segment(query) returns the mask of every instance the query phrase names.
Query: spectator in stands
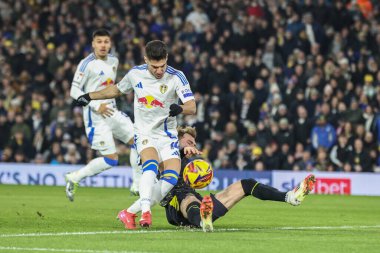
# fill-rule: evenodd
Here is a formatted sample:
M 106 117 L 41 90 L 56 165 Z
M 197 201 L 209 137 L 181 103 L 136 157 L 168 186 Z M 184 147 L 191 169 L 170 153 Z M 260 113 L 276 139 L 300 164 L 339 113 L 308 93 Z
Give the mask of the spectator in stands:
M 353 171 L 358 172 L 373 172 L 373 165 L 371 164 L 371 160 L 368 152 L 363 146 L 363 141 L 360 139 L 355 139 L 354 144 L 354 148 L 350 161 Z
M 111 51 L 120 58 L 118 78 L 122 77 L 130 68 L 143 62 L 141 52 L 146 41 L 157 38 L 168 42 L 172 45 L 169 64 L 184 70 L 196 95 L 198 112 L 196 117 L 186 117 L 179 119 L 184 125 L 195 125 L 200 137 L 201 148 L 213 163 L 217 158 L 219 150 L 227 150 L 229 141 L 224 141 L 222 132 L 227 128 L 235 133 L 232 138 L 236 143 L 246 143 L 245 152 L 252 154 L 253 149 L 263 149 L 275 141 L 282 151 L 283 143 L 290 141 L 286 160 L 284 152 L 281 156 L 281 165 L 292 166 L 292 155 L 296 161 L 293 169 L 312 170 L 311 161 L 317 159 L 319 146 L 330 149 L 337 144 L 333 137 L 335 130 L 339 136 L 344 135 L 349 146 L 354 146 L 355 138 L 359 137 L 364 144 L 365 149 L 356 148 L 358 154 L 365 155 L 366 151 L 371 158 L 369 164 L 361 164 L 362 170 L 371 171 L 379 154 L 377 147 L 380 142 L 380 72 L 379 68 L 380 50 L 380 33 L 377 22 L 380 17 L 380 3 L 374 0 L 360 9 L 355 9 L 353 4 L 346 1 L 294 1 L 290 4 L 282 5 L 275 0 L 261 1 L 199 1 L 180 2 L 169 0 L 162 4 L 152 4 L 145 0 L 138 6 L 132 0 L 105 2 L 91 2 L 68 0 L 58 5 L 53 1 L 1 1 L 0 22 L 1 41 L 0 52 L 0 152 L 7 161 L 13 161 L 20 147 L 15 140 L 15 133 L 22 128 L 24 145 L 28 139 L 33 154 L 23 151 L 26 160 L 42 162 L 41 153 L 48 163 L 65 163 L 64 156 L 73 143 L 82 158 L 68 160 L 83 163 L 93 156 L 81 139 L 84 133 L 84 127 L 77 116 L 81 114 L 75 107 L 68 91 L 75 69 L 74 64 L 91 52 L 91 31 L 95 26 L 112 29 L 115 46 Z M 254 163 L 237 155 L 238 164 L 229 165 L 224 156 L 219 157 L 219 164 L 224 167 L 261 170 L 268 169 L 262 160 L 263 155 Z M 118 102 L 123 110 L 129 114 L 132 110 L 133 94 L 119 98 Z M 344 163 L 342 168 L 332 159 L 336 170 L 355 171 L 355 164 Z M 305 150 L 306 160 L 302 159 L 296 147 L 300 142 Z M 292 141 L 282 135 L 283 131 L 294 135 Z M 320 124 L 319 115 L 325 116 L 325 128 Z M 125 146 L 121 150 L 128 153 L 129 147 Z M 329 123 L 333 128 L 325 133 Z
M 336 171 L 343 171 L 344 169 L 345 164 L 349 162 L 351 155 L 352 157 L 353 148 L 345 135 L 342 134 L 338 136 L 338 142 L 332 148 L 330 152 L 330 159 L 334 166 Z
M 328 149 L 332 147 L 335 143 L 336 139 L 336 135 L 334 127 L 330 124 L 326 122 L 326 117 L 322 115 L 318 117 L 316 124 L 317 124 L 312 130 L 311 138 L 312 146 L 315 150 L 321 147 Z

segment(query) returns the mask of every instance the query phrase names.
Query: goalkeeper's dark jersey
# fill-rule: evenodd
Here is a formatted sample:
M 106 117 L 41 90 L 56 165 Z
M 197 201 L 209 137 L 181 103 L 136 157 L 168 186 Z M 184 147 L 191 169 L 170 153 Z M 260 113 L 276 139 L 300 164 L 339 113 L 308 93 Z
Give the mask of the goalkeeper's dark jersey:
M 182 195 L 186 194 L 184 197 L 189 193 L 193 193 L 194 195 L 198 194 L 199 195 L 196 191 L 187 184 L 185 182 L 183 179 L 183 170 L 186 165 L 192 160 L 195 158 L 189 159 L 184 155 L 184 151 L 183 148 L 180 152 L 181 156 L 181 169 L 179 175 L 178 181 L 176 185 L 173 188 L 160 203 L 161 206 L 165 207 L 168 205 L 175 195 Z
M 171 224 L 177 226 L 186 226 L 199 227 L 199 225 L 194 225 L 189 222 L 189 220 L 184 217 L 180 209 L 181 202 L 189 195 L 192 195 L 196 198 L 201 202 L 203 197 L 187 184 L 183 181 L 183 169 L 191 160 L 185 157 L 182 149 L 181 154 L 181 169 L 177 185 L 173 187 L 173 188 L 161 202 L 160 205 L 165 207 L 167 220 Z M 213 194 L 209 194 L 214 204 L 213 215 L 213 222 L 222 216 L 229 211 Z

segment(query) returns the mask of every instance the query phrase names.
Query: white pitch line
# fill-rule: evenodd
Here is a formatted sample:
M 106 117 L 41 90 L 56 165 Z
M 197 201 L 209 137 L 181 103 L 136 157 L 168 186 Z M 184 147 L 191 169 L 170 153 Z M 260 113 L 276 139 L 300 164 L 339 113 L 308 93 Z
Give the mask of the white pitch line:
M 49 248 L 35 248 L 15 247 L 6 247 L 0 246 L 0 251 L 2 250 L 11 251 L 9 250 L 14 250 L 19 251 L 17 250 L 30 251 L 38 251 L 57 252 L 65 252 L 84 253 L 146 253 L 148 252 L 126 251 L 112 251 L 104 250 L 106 251 L 92 250 L 87 250 L 73 249 L 69 249 Z
M 128 230 L 126 231 L 99 231 L 79 232 L 67 232 L 47 233 L 32 233 L 12 234 L 0 234 L 0 238 L 5 237 L 35 237 L 54 236 L 62 236 L 83 235 L 95 235 L 116 234 L 135 234 L 156 233 L 168 233 L 180 231 L 181 230 Z
M 94 235 L 117 234 L 143 234 L 166 233 L 191 232 L 202 232 L 202 229 L 189 229 L 185 228 L 183 229 L 178 229 L 156 230 L 138 230 L 116 231 L 100 231 L 78 232 L 69 232 L 47 233 L 33 233 L 11 234 L 0 234 L 0 238 L 19 237 L 50 237 L 48 236 L 57 237 L 63 236 L 84 235 Z M 254 231 L 273 230 L 333 230 L 362 229 L 380 228 L 380 225 L 360 225 L 356 226 L 320 226 L 298 227 L 272 227 L 250 228 L 225 228 L 215 229 L 214 232 Z

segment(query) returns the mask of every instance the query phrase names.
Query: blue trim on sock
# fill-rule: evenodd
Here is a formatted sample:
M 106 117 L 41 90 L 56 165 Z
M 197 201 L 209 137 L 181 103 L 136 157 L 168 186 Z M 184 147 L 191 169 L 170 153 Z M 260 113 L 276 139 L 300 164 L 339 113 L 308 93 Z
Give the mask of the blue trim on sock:
M 155 160 L 148 160 L 142 165 L 143 171 L 143 173 L 150 170 L 154 172 L 156 173 L 154 174 L 158 174 L 158 165 L 159 165 L 157 161 Z
M 177 184 L 179 175 L 178 174 L 176 171 L 172 170 L 165 170 L 162 174 L 161 179 L 173 185 L 173 186 Z
M 170 174 L 168 173 L 175 174 L 177 177 L 178 179 L 179 175 L 175 170 L 165 170 L 162 174 L 162 176 L 165 176 L 165 174 Z
M 106 157 L 104 157 L 104 160 L 108 165 L 113 166 L 117 166 L 118 164 L 118 160 L 116 160 Z
M 173 185 L 174 186 L 177 184 L 178 180 L 177 178 L 173 177 L 162 177 L 161 180 L 165 181 Z

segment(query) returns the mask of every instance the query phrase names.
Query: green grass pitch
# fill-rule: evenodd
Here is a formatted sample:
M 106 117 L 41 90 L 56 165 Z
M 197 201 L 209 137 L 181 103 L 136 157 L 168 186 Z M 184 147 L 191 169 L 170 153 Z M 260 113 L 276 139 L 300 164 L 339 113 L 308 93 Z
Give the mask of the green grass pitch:
M 249 196 L 240 202 L 223 218 L 214 223 L 214 233 L 205 233 L 200 230 L 177 228 L 166 223 L 164 208 L 158 207 L 153 208 L 153 227 L 148 230 L 126 231 L 121 223 L 115 219 L 118 211 L 129 206 L 137 198 L 130 196 L 128 189 L 92 188 L 79 188 L 75 202 L 71 203 L 65 198 L 64 187 L 20 186 L 0 185 L 0 252 L 84 252 L 89 253 L 102 252 L 226 252 L 303 252 L 358 252 L 363 253 L 380 252 L 380 197 L 342 196 L 330 196 L 312 195 L 307 197 L 300 207 L 293 207 L 284 203 L 261 201 Z

